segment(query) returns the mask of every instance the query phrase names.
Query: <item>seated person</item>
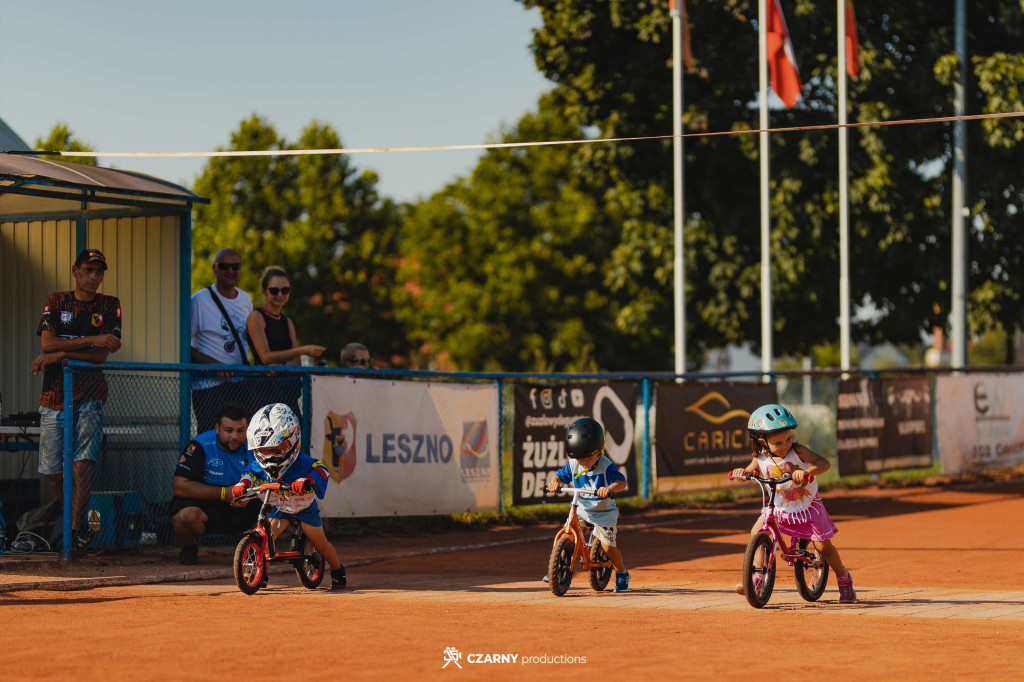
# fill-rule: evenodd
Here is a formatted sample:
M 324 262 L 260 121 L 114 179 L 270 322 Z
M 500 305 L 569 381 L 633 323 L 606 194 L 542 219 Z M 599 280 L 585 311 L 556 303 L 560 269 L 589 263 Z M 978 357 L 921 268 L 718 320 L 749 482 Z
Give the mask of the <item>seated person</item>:
M 214 429 L 198 435 L 184 447 L 172 480 L 173 497 L 170 508 L 172 528 L 182 545 L 179 555 L 180 563 L 190 565 L 198 564 L 198 539 L 206 533 L 217 534 L 241 532 L 254 526 L 260 504 L 249 504 L 253 500 L 233 501 L 230 496 L 231 488 L 254 459 L 246 444 L 247 414 L 245 408 L 238 403 L 228 402 L 221 407 L 216 416 Z

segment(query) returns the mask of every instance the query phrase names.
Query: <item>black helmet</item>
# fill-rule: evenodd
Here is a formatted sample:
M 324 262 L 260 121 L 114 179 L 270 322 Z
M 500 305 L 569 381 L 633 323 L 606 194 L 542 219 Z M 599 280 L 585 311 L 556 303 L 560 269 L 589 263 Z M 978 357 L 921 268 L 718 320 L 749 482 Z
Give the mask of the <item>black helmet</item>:
M 604 452 L 605 438 L 604 429 L 596 420 L 589 418 L 580 418 L 571 424 L 566 431 L 566 455 L 573 459 L 583 459 L 595 454 L 600 454 Z

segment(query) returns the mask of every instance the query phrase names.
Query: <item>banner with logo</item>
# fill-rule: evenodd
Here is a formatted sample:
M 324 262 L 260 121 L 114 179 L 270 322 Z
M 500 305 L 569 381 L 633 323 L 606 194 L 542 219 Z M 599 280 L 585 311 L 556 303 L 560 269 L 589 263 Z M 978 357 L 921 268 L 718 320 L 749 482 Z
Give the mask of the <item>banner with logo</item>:
M 496 385 L 435 384 L 342 377 L 312 377 L 312 432 L 309 442 L 312 456 L 321 460 L 330 470 L 331 479 L 326 497 L 318 503 L 323 517 L 447 514 L 474 511 L 493 511 L 498 508 L 501 478 L 498 457 L 498 390 Z
M 844 475 L 871 473 L 895 469 L 932 466 L 932 429 L 930 383 L 926 376 L 901 379 L 876 379 L 862 378 L 841 381 L 839 386 L 837 418 L 837 453 L 839 474 Z
M 1024 374 L 985 374 L 966 376 L 939 376 L 936 380 L 936 424 L 939 453 L 944 474 L 954 474 L 990 469 L 1008 468 L 1024 463 L 1024 419 L 1020 419 L 1020 407 L 1024 402 Z
M 656 440 L 657 492 L 661 494 L 689 492 L 733 485 L 726 477 L 730 470 L 748 465 L 752 457 L 747 430 L 749 414 L 760 405 L 777 402 L 776 384 L 722 383 L 659 383 L 656 388 Z
M 514 388 L 515 411 L 513 435 L 514 445 L 513 470 L 513 505 L 529 505 L 564 499 L 546 493 L 546 481 L 568 461 L 564 451 L 566 427 L 579 418 L 590 417 L 604 425 L 606 437 L 605 453 L 626 477 L 628 487 L 619 497 L 639 495 L 641 491 L 634 448 L 636 429 L 635 420 L 637 388 L 635 382 L 611 382 L 604 384 L 580 384 L 549 386 L 530 384 L 516 384 Z

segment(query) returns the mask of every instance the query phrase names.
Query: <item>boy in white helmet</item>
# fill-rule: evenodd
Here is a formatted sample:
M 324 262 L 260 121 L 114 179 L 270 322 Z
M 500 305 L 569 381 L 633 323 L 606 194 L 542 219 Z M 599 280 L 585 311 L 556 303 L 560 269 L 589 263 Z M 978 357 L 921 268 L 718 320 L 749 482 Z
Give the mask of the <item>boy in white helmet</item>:
M 331 567 L 332 589 L 343 589 L 346 585 L 346 575 L 336 551 L 325 535 L 316 499 L 325 497 L 329 475 L 326 466 L 301 450 L 301 426 L 294 412 L 286 404 L 276 403 L 260 408 L 250 421 L 247 431 L 248 446 L 256 459 L 232 489 L 232 497 L 240 497 L 250 486 L 276 482 L 282 484 L 280 492 L 270 492 L 269 502 L 274 508 L 268 515 L 272 523 L 275 538 L 290 525 L 292 518 L 299 521 L 306 536 Z

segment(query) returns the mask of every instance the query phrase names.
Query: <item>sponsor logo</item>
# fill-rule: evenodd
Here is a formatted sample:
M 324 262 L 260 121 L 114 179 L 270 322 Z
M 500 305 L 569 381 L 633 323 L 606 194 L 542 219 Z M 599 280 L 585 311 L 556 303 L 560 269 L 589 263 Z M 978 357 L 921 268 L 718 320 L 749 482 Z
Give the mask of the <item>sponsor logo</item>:
M 219 459 L 211 459 L 208 463 L 208 467 L 215 469 L 221 467 L 223 464 L 223 460 Z
M 187 446 L 186 451 L 190 454 L 195 452 L 197 446 L 194 442 L 192 443 L 191 443 Z
M 460 445 L 460 461 L 461 475 L 464 482 L 472 482 L 489 480 L 491 471 L 489 453 L 489 440 L 487 422 L 483 421 L 464 422 L 462 439 Z
M 91 325 L 98 328 L 102 326 L 103 322 L 103 315 L 100 313 L 92 313 L 90 320 Z
M 73 318 L 73 315 L 71 311 L 63 311 L 63 309 L 60 313 L 60 318 L 61 322 L 65 324 L 70 323 Z
M 367 433 L 365 439 L 365 462 L 370 463 L 449 463 L 454 455 L 454 445 L 452 439 L 446 434 L 433 434 L 385 433 L 381 434 Z
M 356 443 L 357 421 L 353 411 L 342 415 L 330 410 L 324 420 L 324 436 L 322 457 L 326 464 L 330 473 L 330 478 L 339 483 L 353 473 L 357 462 Z
M 741 409 L 732 409 L 727 399 L 716 390 L 705 394 L 684 410 L 695 415 L 712 426 L 709 430 L 687 431 L 683 439 L 683 449 L 689 452 L 715 450 L 723 451 L 744 449 L 746 445 L 746 433 L 744 428 L 716 428 L 731 420 L 742 419 L 745 425 L 751 413 Z M 764 429 L 763 419 L 756 424 L 750 424 L 750 428 Z M 705 407 L 712 408 L 715 413 L 706 410 Z

